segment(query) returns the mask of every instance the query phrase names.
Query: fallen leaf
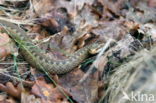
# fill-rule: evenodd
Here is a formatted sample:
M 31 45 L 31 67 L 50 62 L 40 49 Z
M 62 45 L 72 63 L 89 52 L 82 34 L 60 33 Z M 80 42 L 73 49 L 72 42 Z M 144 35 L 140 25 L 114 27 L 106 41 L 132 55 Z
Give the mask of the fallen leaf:
M 21 86 L 21 84 L 19 84 L 16 88 L 11 82 L 7 82 L 9 83 L 6 83 L 6 85 L 0 84 L 0 90 L 5 92 L 14 97 L 19 98 L 20 98 L 21 94 L 21 93 L 23 89 Z
M 0 102 L 1 103 L 18 103 L 14 100 L 16 99 L 10 98 L 6 98 L 8 99 L 5 99 L 1 101 Z
M 95 0 L 69 0 L 71 1 L 65 0 L 57 0 L 56 5 L 58 8 L 65 8 L 71 17 L 74 18 L 76 15 L 77 17 L 78 11 L 79 11 L 83 8 L 85 4 L 92 5 L 94 1 Z
M 15 47 L 14 43 L 12 42 L 8 35 L 4 33 L 0 33 L 0 59 L 4 59 L 5 58 L 12 53 L 14 52 L 12 51 L 16 51 L 14 47 Z
M 78 49 L 83 47 L 85 45 L 85 41 L 92 36 L 90 35 L 92 34 L 86 34 L 82 35 L 75 40 L 75 44 L 78 44 L 76 45 Z
M 4 4 L 5 0 L 0 0 L 0 4 Z
M 22 92 L 21 97 L 21 103 L 43 103 L 45 102 L 42 102 L 40 98 L 38 98 L 31 94 L 27 92 Z M 47 102 L 45 103 L 50 103 L 51 102 Z
M 138 2 L 138 5 L 136 6 L 134 11 L 132 10 L 127 11 L 126 14 L 126 18 L 135 22 L 144 23 L 155 22 L 156 20 L 155 21 L 156 15 L 156 11 L 155 13 L 156 9 L 155 8 L 151 8 L 147 6 L 148 5 L 143 2 Z
M 99 26 L 93 29 L 92 30 L 91 32 L 97 35 L 99 35 L 99 39 L 106 41 L 110 39 L 112 39 L 116 41 L 117 41 L 123 38 L 125 34 L 127 34 L 129 32 L 129 28 L 128 30 L 127 27 L 124 26 L 125 20 L 123 19 L 118 19 L 120 20 L 108 21 L 101 21 L 99 22 Z
M 156 1 L 154 0 L 148 0 L 148 3 L 150 7 L 156 7 Z
M 35 11 L 36 14 L 37 12 L 37 15 L 42 16 L 40 15 L 45 15 L 45 13 L 47 13 L 51 10 L 53 9 L 54 5 L 53 4 L 53 0 L 33 0 L 32 5 Z M 45 8 L 42 8 L 43 7 Z
M 69 94 L 63 90 L 65 89 L 59 87 L 55 87 L 51 84 L 47 84 L 44 80 L 37 80 L 33 87 L 32 88 L 31 92 L 35 95 L 41 98 L 43 102 L 44 101 L 48 101 L 47 100 L 52 102 L 59 103 L 60 101 L 64 102 L 62 101 L 66 101 L 66 98 L 60 90 L 60 89 L 67 95 Z
M 76 69 L 72 71 L 66 75 L 64 75 L 59 79 L 59 83 L 62 87 L 66 88 L 66 89 L 71 95 L 74 100 L 79 103 L 87 103 L 85 102 L 91 103 L 95 102 L 98 98 L 98 84 L 97 86 L 98 82 L 98 72 L 96 72 L 93 74 L 89 75 L 89 76 L 82 84 L 79 82 L 81 78 L 85 75 L 84 72 L 83 73 L 80 69 Z

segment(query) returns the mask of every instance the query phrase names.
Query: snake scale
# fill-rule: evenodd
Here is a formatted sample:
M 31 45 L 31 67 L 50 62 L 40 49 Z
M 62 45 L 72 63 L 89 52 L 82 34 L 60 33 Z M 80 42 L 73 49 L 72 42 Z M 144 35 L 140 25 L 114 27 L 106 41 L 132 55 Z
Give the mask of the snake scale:
M 64 74 L 69 72 L 77 66 L 86 58 L 87 58 L 89 53 L 88 53 L 90 49 L 93 49 L 100 48 L 102 44 L 96 43 L 91 44 L 77 51 L 72 55 L 68 58 L 64 60 L 54 60 L 51 58 L 45 55 L 39 47 L 35 46 L 29 37 L 24 30 L 20 28 L 16 25 L 12 23 L 2 20 L 0 20 L 0 23 L 3 28 L 4 28 L 4 32 L 6 32 L 18 45 L 20 49 L 20 53 L 24 56 L 24 58 L 31 66 L 46 72 L 54 74 Z

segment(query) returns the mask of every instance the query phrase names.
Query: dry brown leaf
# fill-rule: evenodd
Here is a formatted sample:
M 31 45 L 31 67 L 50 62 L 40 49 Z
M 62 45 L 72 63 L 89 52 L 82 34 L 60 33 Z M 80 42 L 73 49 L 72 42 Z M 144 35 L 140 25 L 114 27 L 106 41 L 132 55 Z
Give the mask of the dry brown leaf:
M 37 24 L 39 24 L 32 28 L 31 30 L 32 32 L 36 32 L 43 35 L 43 34 L 47 34 L 51 35 L 55 34 L 59 32 L 64 32 L 64 34 L 67 32 L 74 32 L 75 30 L 74 26 L 70 21 L 69 16 L 68 18 L 67 14 L 62 11 L 58 9 L 53 9 L 55 10 L 52 10 L 48 12 L 43 16 L 40 16 L 36 21 Z
M 7 82 L 9 83 L 6 83 L 6 85 L 0 84 L 0 90 L 5 92 L 9 94 L 14 97 L 19 98 L 20 98 L 21 94 L 21 93 L 23 89 L 20 83 L 16 88 L 11 82 Z
M 32 95 L 27 92 L 22 92 L 21 97 L 21 103 L 42 103 L 40 98 L 37 98 L 33 95 Z M 48 101 L 47 103 L 49 103 Z
M 0 96 L 0 102 L 1 103 L 1 101 L 4 101 L 7 97 L 8 96 L 4 93 L 3 92 Z
M 125 6 L 126 8 L 126 5 L 127 1 L 125 0 L 115 0 L 117 1 L 109 0 L 98 0 L 98 2 L 102 4 L 104 8 L 103 13 L 100 15 L 103 15 L 103 18 L 108 19 L 108 20 L 111 19 L 119 18 L 121 16 L 121 12 L 123 11 L 121 11 Z M 130 2 L 128 2 L 129 4 L 130 6 Z
M 152 8 L 148 6 L 145 2 L 138 2 L 138 4 L 135 8 L 135 10 L 130 10 L 126 12 L 126 18 L 130 20 L 133 20 L 135 22 L 143 23 L 143 24 L 151 22 L 155 22 L 156 21 L 155 17 L 156 19 L 156 14 L 155 10 L 156 12 L 156 8 Z
M 77 45 L 77 49 L 82 48 L 85 44 L 85 40 L 86 40 L 91 37 L 91 34 L 86 34 L 82 35 L 75 40 L 75 44 L 77 44 L 76 47 Z
M 5 99 L 1 101 L 0 102 L 1 103 L 18 103 L 12 98 L 7 98 L 9 99 Z
M 43 80 L 37 80 L 36 83 L 32 88 L 31 92 L 35 95 L 41 98 L 43 102 L 44 101 L 43 103 L 47 103 L 45 101 L 47 101 L 47 100 L 52 102 L 59 103 L 60 101 L 64 102 L 62 101 L 66 101 L 66 100 L 65 96 L 61 93 L 59 89 L 61 89 L 68 95 L 63 89 L 64 88 L 53 87 L 53 85 L 52 84 L 48 84 Z
M 83 10 L 82 8 L 81 12 L 78 13 L 80 14 L 75 17 L 73 22 L 75 23 L 76 27 L 77 30 L 86 29 L 84 28 L 91 27 L 89 28 L 97 27 L 98 26 L 97 15 L 94 15 L 92 12 L 92 10 L 89 5 L 84 5 Z
M 6 0 L 0 0 L 0 4 L 4 4 L 4 1 Z
M 0 59 L 3 59 L 9 55 L 14 51 L 15 51 L 15 49 L 13 43 L 10 39 L 8 35 L 4 33 L 0 33 Z
M 85 4 L 92 5 L 94 1 L 95 0 L 69 0 L 71 1 L 65 0 L 57 0 L 56 5 L 58 8 L 64 8 L 68 11 L 69 15 L 73 18 L 77 15 L 78 11 L 82 9 L 83 8 Z
M 53 9 L 54 5 L 53 4 L 53 0 L 33 0 L 32 5 L 34 9 L 38 16 L 39 14 L 39 16 L 43 15 Z
M 156 7 L 156 0 L 148 0 L 148 3 L 150 7 Z
M 100 39 L 106 41 L 110 39 L 116 40 L 117 41 L 123 38 L 125 34 L 127 34 L 129 32 L 129 28 L 128 30 L 127 27 L 124 26 L 125 20 L 123 19 L 118 19 L 120 20 L 108 21 L 100 21 L 99 24 L 100 24 L 97 28 L 93 29 L 92 28 L 92 33 L 93 33 L 100 36 L 99 40 Z
M 80 84 L 79 81 L 84 75 L 84 71 L 83 73 L 80 69 L 76 69 L 66 75 L 64 75 L 59 79 L 61 86 L 63 86 L 71 95 L 74 100 L 79 103 L 84 103 L 89 102 L 87 103 L 92 103 L 96 101 L 97 98 L 98 100 L 98 84 L 97 86 L 98 82 L 98 72 L 96 72 L 91 75 L 86 79 L 84 83 Z

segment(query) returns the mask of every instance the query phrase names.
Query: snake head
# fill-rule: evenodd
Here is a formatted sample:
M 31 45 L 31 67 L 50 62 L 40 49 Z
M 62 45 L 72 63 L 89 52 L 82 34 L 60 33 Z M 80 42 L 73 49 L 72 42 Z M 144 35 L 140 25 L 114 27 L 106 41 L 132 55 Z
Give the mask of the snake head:
M 104 43 L 95 43 L 93 44 L 92 44 L 89 50 L 90 55 L 91 54 L 94 54 L 99 53 L 104 46 Z

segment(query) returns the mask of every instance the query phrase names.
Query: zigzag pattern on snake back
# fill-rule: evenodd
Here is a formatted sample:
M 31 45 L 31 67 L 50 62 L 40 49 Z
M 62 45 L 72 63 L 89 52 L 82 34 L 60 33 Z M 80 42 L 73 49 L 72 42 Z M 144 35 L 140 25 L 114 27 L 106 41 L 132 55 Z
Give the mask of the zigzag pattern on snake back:
M 0 23 L 2 27 L 3 27 L 5 32 L 16 42 L 19 46 L 21 54 L 23 55 L 25 59 L 29 64 L 37 69 L 41 69 L 39 70 L 45 71 L 49 73 L 56 74 L 62 74 L 66 73 L 70 71 L 75 67 L 79 65 L 84 59 L 88 57 L 88 51 L 91 49 L 95 49 L 100 47 L 104 44 L 94 43 L 81 49 L 76 52 L 71 56 L 67 59 L 63 60 L 59 60 L 55 61 L 52 59 L 46 56 L 39 47 L 35 46 L 29 37 L 27 36 L 25 31 L 21 29 L 16 25 L 6 21 L 0 20 Z

